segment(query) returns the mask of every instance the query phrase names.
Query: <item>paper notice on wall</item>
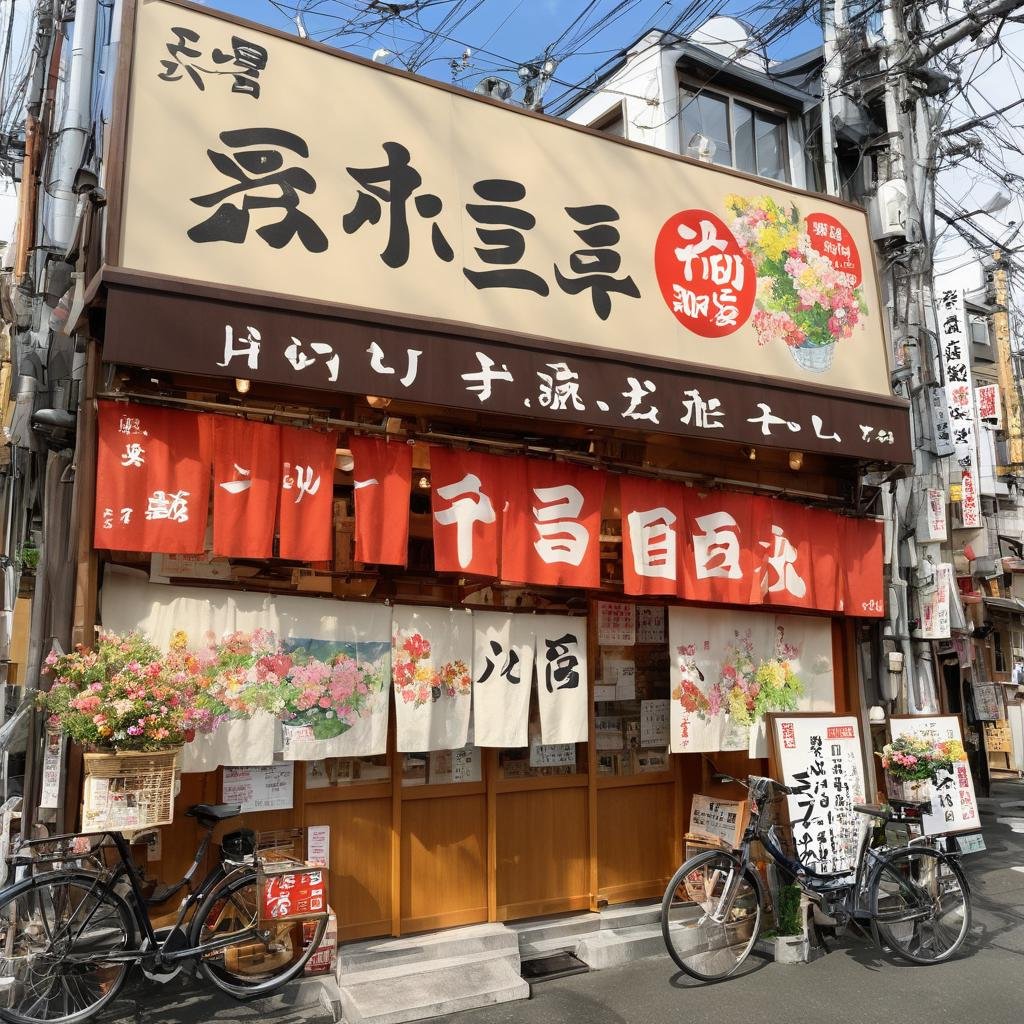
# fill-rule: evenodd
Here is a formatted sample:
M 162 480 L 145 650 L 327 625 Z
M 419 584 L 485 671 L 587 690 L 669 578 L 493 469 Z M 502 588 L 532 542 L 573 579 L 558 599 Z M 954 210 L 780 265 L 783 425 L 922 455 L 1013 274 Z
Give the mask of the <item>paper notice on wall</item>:
M 618 751 L 623 748 L 624 741 L 622 729 L 622 719 L 618 717 L 595 717 L 595 742 L 597 750 Z
M 605 685 L 615 687 L 615 700 L 620 701 L 636 699 L 636 679 L 634 662 L 620 659 L 605 659 L 603 663 L 603 678 Z
M 330 860 L 330 825 L 315 825 L 307 828 L 307 861 L 310 865 L 328 867 Z
M 633 646 L 636 641 L 636 605 L 625 602 L 603 602 L 598 602 L 598 644 L 604 646 Z
M 64 754 L 66 743 L 66 737 L 64 733 L 46 731 L 46 742 L 42 770 L 42 778 L 39 807 L 53 809 L 57 808 L 60 794 L 60 782 L 63 775 Z
M 614 684 L 610 685 L 606 684 L 602 681 L 596 681 L 594 689 L 594 702 L 610 702 L 616 700 L 616 687 Z
M 641 748 L 653 748 L 668 746 L 669 740 L 670 700 L 641 700 Z
M 576 756 L 575 745 L 571 743 L 560 744 L 542 744 L 540 734 L 530 736 L 530 767 L 534 768 L 576 766 Z
M 222 802 L 226 804 L 239 804 L 243 813 L 291 809 L 293 805 L 293 786 L 294 762 L 284 762 L 268 766 L 252 767 L 227 767 L 223 768 Z
M 661 644 L 666 642 L 666 610 L 663 606 L 647 605 L 637 605 L 636 610 L 636 643 L 641 644 Z
M 939 488 L 929 488 L 927 492 L 927 515 L 928 541 L 943 541 L 947 539 L 946 495 L 944 490 Z

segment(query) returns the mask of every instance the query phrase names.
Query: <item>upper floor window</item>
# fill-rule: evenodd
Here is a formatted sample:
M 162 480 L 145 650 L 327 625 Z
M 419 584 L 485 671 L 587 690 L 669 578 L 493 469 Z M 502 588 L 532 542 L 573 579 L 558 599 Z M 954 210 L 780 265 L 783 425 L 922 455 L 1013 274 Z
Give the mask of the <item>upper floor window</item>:
M 764 177 L 787 182 L 791 180 L 789 171 L 787 122 L 785 117 L 765 108 L 719 92 L 683 88 L 681 99 L 683 153 L 688 153 L 693 137 L 710 139 L 713 144 L 712 162 Z M 711 147 L 705 146 L 705 160 Z
M 625 139 L 627 136 L 625 124 L 623 103 L 620 103 L 590 124 L 590 127 L 609 135 Z

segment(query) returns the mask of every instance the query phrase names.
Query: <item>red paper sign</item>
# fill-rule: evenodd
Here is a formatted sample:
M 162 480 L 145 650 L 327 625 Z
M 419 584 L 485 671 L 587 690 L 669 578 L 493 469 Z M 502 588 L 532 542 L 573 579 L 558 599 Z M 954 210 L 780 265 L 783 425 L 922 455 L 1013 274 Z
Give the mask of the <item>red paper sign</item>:
M 260 920 L 276 920 L 305 917 L 327 911 L 326 883 L 323 870 L 312 869 L 264 877 L 263 896 Z
M 509 459 L 508 504 L 503 522 L 501 576 L 506 580 L 547 585 L 595 588 L 600 585 L 600 526 L 606 477 L 603 472 L 570 464 L 532 459 Z
M 203 554 L 208 513 L 210 478 L 209 417 L 161 407 L 102 401 L 98 403 L 98 445 L 94 542 L 97 548 L 178 554 Z
M 680 537 L 685 527 L 683 499 L 684 488 L 680 484 L 643 478 L 623 476 L 619 479 L 623 545 L 622 561 L 625 593 L 637 595 L 676 595 L 679 591 L 681 545 Z
M 242 558 L 268 558 L 272 556 L 277 509 L 280 460 L 280 427 L 270 424 L 254 423 L 223 416 L 213 418 L 214 464 L 214 515 L 213 552 L 217 555 Z
M 508 459 L 480 453 L 432 447 L 430 453 L 434 556 L 437 571 L 474 574 L 497 577 L 500 547 L 500 524 L 505 501 L 505 484 Z
M 850 276 L 852 287 L 858 287 L 862 282 L 863 277 L 859 251 L 848 229 L 832 215 L 821 213 L 813 213 L 806 218 L 808 234 L 812 248 L 827 259 L 835 269 Z
M 703 337 L 718 338 L 731 334 L 744 324 L 751 314 L 757 286 L 755 270 L 751 259 L 722 220 L 709 211 L 692 209 L 679 212 L 666 221 L 659 233 L 655 248 L 655 269 L 664 300 L 679 322 L 690 331 Z
M 307 429 L 280 427 L 279 545 L 280 558 L 312 562 L 329 561 L 333 556 L 333 490 L 336 444 L 336 435 Z
M 826 731 L 826 739 L 856 739 L 855 731 L 853 726 L 829 726 Z
M 349 444 L 354 460 L 355 541 L 355 560 L 364 562 L 405 566 L 408 559 L 409 514 L 412 467 L 412 447 L 404 442 L 380 440 L 366 437 L 352 437 Z

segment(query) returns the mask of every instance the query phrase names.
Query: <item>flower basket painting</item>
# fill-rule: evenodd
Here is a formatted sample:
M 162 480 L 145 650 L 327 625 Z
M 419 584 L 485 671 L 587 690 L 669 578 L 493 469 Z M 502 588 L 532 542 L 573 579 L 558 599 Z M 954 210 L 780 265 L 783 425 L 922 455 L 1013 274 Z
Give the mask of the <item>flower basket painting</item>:
M 466 745 L 470 720 L 472 677 L 469 667 L 472 661 L 473 636 L 472 619 L 464 613 L 440 609 L 397 607 L 394 611 L 392 637 L 392 677 L 395 699 L 397 730 L 397 750 L 405 752 L 458 749 Z
M 730 227 L 745 253 L 751 257 L 758 278 L 753 325 L 759 345 L 784 344 L 795 362 L 806 371 L 818 374 L 830 371 L 837 345 L 851 338 L 868 311 L 859 277 L 859 256 L 845 232 L 829 218 L 813 215 L 804 222 L 795 204 L 780 203 L 768 195 L 753 199 L 731 194 L 726 200 L 726 207 L 733 217 Z M 839 237 L 829 238 L 830 230 Z

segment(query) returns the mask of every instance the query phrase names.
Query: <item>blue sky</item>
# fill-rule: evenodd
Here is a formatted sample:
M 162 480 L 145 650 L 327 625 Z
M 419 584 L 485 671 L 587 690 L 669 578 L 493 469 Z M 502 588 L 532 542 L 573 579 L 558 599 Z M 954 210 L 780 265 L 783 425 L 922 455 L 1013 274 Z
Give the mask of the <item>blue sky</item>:
M 738 16 L 750 10 L 758 0 L 598 0 L 593 4 L 585 0 L 460 0 L 421 0 L 418 13 L 411 11 L 378 26 L 373 35 L 324 38 L 371 5 L 363 0 L 302 0 L 301 5 L 310 11 L 303 18 L 310 35 L 369 58 L 378 48 L 392 51 L 386 61 L 400 67 L 402 57 L 410 54 L 424 37 L 423 28 L 435 29 L 454 12 L 457 18 L 471 11 L 454 29 L 445 29 L 450 38 L 435 39 L 421 58 L 419 73 L 447 81 L 452 81 L 451 60 L 460 61 L 455 80 L 470 89 L 482 78 L 494 74 L 516 83 L 515 66 L 538 56 L 550 45 L 561 59 L 548 98 L 549 103 L 570 83 L 578 83 L 650 27 L 667 28 L 685 11 L 692 12 L 682 27 L 693 29 L 717 11 Z M 301 0 L 206 0 L 207 6 L 231 12 L 280 29 L 295 31 L 295 24 L 285 11 L 294 10 Z M 820 44 L 820 31 L 810 20 L 770 46 L 769 56 L 782 60 Z M 460 65 L 465 47 L 474 51 L 466 67 Z M 587 39 L 588 30 L 597 26 L 598 30 Z M 755 22 L 765 21 L 764 13 Z M 399 6 L 415 7 L 407 2 Z

